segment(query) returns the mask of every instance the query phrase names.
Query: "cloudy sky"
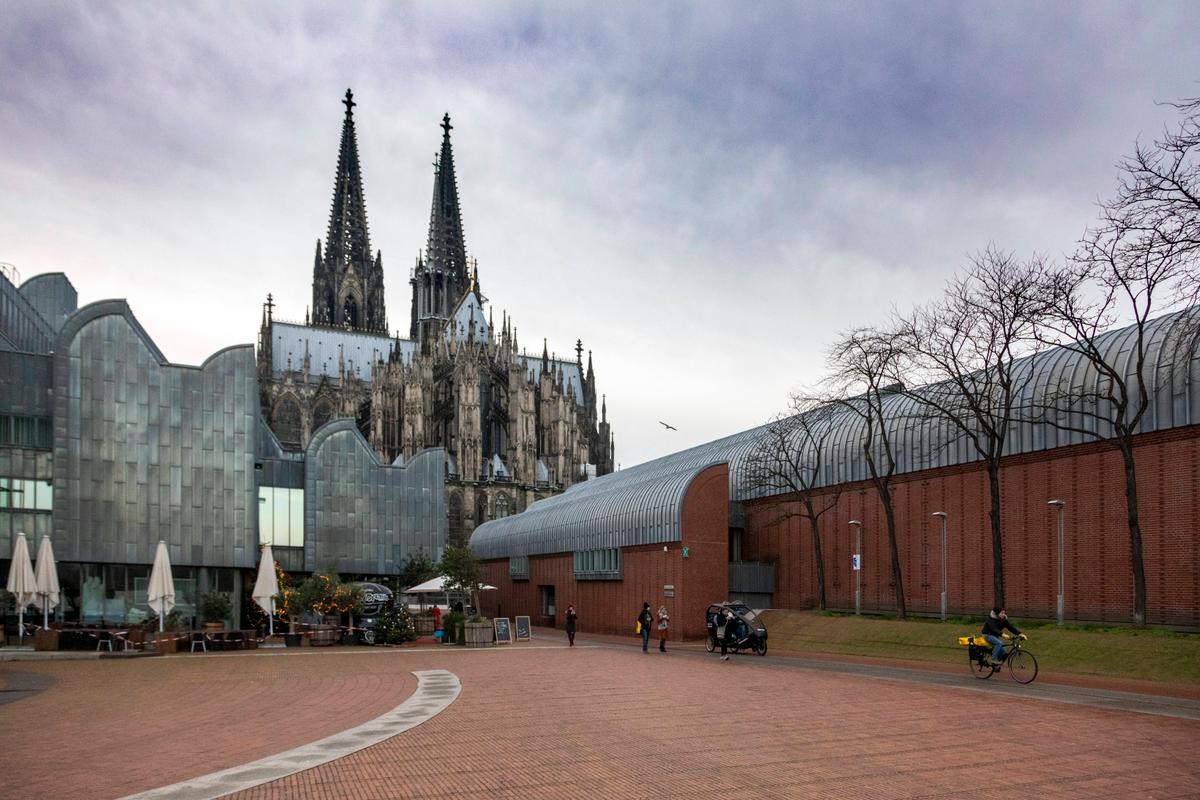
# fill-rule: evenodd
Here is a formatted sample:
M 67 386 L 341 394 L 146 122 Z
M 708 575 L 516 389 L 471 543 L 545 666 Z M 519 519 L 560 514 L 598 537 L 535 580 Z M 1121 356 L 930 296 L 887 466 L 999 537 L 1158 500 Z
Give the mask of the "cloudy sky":
M 383 250 L 390 324 L 407 328 L 410 267 L 425 241 L 440 117 L 450 111 L 468 249 L 496 311 L 513 315 L 524 347 L 568 354 L 578 337 L 591 351 L 624 466 L 757 425 L 786 406 L 789 391 L 822 378 L 825 348 L 837 333 L 933 296 L 970 254 L 992 243 L 1022 255 L 1068 252 L 1114 184 L 1116 159 L 1175 118 L 1160 102 L 1200 94 L 1200 4 L 1068 3 L 629 4 L 615 11 L 592 4 L 387 4 L 55 3 L 6 1 L 0 9 L 0 261 L 15 263 L 23 277 L 64 270 L 79 290 L 81 303 L 123 296 L 169 359 L 193 364 L 229 344 L 253 341 L 268 291 L 283 318 L 301 319 L 310 300 L 313 244 L 325 234 L 346 87 L 352 87 L 373 247 Z

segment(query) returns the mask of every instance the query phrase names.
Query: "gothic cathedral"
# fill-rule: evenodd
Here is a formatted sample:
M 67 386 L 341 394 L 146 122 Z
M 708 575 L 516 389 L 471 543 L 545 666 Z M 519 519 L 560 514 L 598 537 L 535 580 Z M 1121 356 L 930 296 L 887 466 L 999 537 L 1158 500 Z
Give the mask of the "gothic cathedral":
M 518 344 L 516 328 L 506 316 L 498 329 L 480 287 L 478 264 L 467 258 L 451 144 L 449 115 L 443 117 L 441 151 L 435 167 L 431 216 L 424 256 L 418 256 L 411 274 L 411 320 L 407 338 L 389 334 L 385 305 L 382 256 L 371 249 L 353 116 L 354 98 L 348 89 L 328 231 L 323 247 L 318 239 L 313 265 L 312 304 L 303 324 L 276 320 L 270 296 L 264 310 L 258 345 L 258 368 L 263 416 L 285 449 L 304 450 L 315 431 L 333 419 L 351 418 L 382 463 L 403 463 L 425 448 L 442 447 L 447 451 L 447 503 L 450 541 L 465 541 L 478 523 L 522 511 L 529 504 L 587 478 L 613 471 L 614 443 L 603 398 L 598 405 L 591 353 L 584 368 L 582 342 L 576 342 L 574 361 L 551 356 L 544 340 L 541 356 L 527 355 Z

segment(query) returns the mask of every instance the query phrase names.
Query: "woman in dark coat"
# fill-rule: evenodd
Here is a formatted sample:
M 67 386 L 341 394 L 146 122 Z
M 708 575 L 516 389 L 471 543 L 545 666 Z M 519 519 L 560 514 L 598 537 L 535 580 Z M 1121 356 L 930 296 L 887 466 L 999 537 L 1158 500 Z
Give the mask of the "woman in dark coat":
M 565 628 L 569 642 L 569 646 L 573 647 L 576 630 L 577 620 L 578 616 L 572 604 L 567 607 L 565 618 Z

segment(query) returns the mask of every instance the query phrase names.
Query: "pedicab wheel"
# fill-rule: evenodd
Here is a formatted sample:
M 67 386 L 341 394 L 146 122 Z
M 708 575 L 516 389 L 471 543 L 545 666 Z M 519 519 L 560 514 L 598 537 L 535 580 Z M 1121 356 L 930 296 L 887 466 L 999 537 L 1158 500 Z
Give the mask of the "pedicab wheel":
M 990 664 L 985 664 L 977 659 L 973 658 L 969 658 L 969 665 L 973 674 L 977 678 L 985 680 L 991 677 L 995 673 L 995 668 Z
M 761 640 L 756 642 L 754 646 L 754 651 L 760 656 L 765 656 L 767 652 L 767 642 Z
M 716 646 L 716 642 L 714 637 L 710 635 L 707 638 L 705 644 L 705 648 L 707 652 L 712 653 Z
M 1030 653 L 1022 650 L 1011 653 L 1007 660 L 1008 671 L 1013 680 L 1021 684 L 1028 684 L 1036 678 L 1038 671 L 1038 665 L 1035 657 Z

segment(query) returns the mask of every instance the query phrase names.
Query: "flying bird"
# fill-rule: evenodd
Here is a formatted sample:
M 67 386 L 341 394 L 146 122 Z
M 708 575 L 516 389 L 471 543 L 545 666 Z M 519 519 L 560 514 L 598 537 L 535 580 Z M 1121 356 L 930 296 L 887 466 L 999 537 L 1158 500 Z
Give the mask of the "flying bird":
M 660 420 L 659 423 L 663 425 L 665 429 L 677 431 L 677 428 L 666 423 Z

